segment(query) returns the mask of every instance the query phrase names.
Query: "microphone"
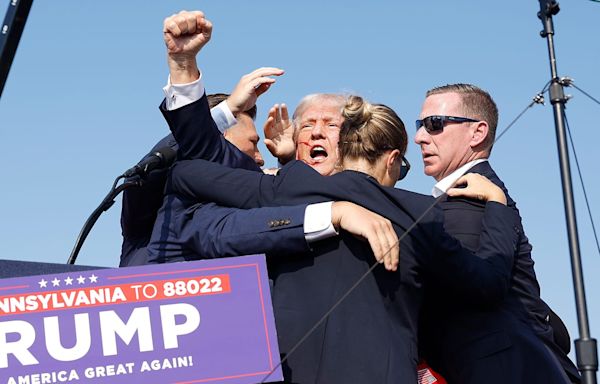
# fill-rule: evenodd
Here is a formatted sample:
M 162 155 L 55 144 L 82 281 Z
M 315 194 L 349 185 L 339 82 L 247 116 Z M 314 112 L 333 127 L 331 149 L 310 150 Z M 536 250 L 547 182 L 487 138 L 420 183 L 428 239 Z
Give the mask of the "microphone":
M 168 146 L 166 147 L 160 148 L 149 155 L 133 167 L 124 172 L 123 176 L 127 178 L 137 175 L 145 178 L 149 172 L 155 169 L 162 169 L 170 167 L 174 161 L 176 156 L 176 151 Z

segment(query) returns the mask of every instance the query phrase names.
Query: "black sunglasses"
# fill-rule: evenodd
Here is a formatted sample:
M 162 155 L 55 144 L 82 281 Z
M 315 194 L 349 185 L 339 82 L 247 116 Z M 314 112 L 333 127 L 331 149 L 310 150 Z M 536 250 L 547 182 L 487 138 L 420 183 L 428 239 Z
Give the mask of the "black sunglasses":
M 449 116 L 433 115 L 434 116 L 429 116 L 421 120 L 416 120 L 416 128 L 418 131 L 422 125 L 429 133 L 443 130 L 444 126 L 446 122 L 454 122 L 458 123 L 469 122 L 476 122 L 481 121 L 468 118 L 460 117 Z
M 401 180 L 405 178 L 409 171 L 411 166 L 410 165 L 409 161 L 403 156 L 401 165 L 400 174 L 398 178 L 398 180 Z

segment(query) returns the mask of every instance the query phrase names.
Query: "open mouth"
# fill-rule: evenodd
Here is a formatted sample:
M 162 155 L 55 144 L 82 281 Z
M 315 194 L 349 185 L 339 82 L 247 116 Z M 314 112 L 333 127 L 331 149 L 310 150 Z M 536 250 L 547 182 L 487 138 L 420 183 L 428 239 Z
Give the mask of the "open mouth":
M 317 146 L 312 147 L 310 151 L 310 155 L 312 159 L 318 161 L 322 161 L 328 157 L 328 154 L 326 150 L 321 146 L 317 145 Z

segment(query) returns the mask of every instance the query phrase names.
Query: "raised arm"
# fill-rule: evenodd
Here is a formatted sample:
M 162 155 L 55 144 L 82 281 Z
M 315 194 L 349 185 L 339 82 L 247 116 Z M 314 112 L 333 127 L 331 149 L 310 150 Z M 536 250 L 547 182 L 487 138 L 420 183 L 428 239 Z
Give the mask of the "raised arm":
M 212 25 L 200 11 L 189 12 L 182 11 L 165 19 L 163 23 L 164 38 L 167 50 L 167 58 L 170 74 L 170 83 L 165 89 L 168 98 L 161 104 L 161 110 L 180 148 L 178 154 L 180 159 L 203 158 L 212 161 L 226 163 L 232 166 L 257 169 L 245 155 L 224 139 L 208 112 L 208 105 L 204 96 L 204 89 L 196 58 L 201 49 L 209 42 L 212 34 Z M 234 116 L 251 108 L 262 93 L 266 92 L 275 81 L 272 77 L 282 75 L 284 70 L 276 68 L 260 68 L 242 77 L 226 102 L 229 110 Z
M 251 158 L 246 160 L 246 156 L 226 141 L 222 136 L 211 116 L 201 80 L 201 75 L 196 62 L 196 56 L 200 51 L 210 40 L 212 33 L 212 23 L 205 18 L 203 13 L 199 11 L 189 12 L 183 11 L 165 19 L 163 23 L 163 34 L 167 52 L 167 59 L 169 70 L 169 78 L 171 89 L 169 100 L 165 99 L 161 105 L 161 110 L 179 146 L 178 159 L 204 158 L 213 161 L 227 162 L 236 166 L 255 167 Z M 202 96 L 197 100 L 178 108 L 170 110 L 166 104 L 174 102 L 177 97 L 195 99 L 194 93 L 198 93 Z M 197 89 L 192 88 L 191 94 L 187 95 L 182 91 L 184 86 L 196 83 Z

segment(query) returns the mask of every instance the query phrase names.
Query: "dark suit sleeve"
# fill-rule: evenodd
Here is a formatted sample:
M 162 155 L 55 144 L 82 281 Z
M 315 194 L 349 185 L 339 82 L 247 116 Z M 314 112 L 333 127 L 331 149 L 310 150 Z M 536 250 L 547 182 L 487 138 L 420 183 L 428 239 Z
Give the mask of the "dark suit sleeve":
M 259 202 L 261 193 L 260 188 L 262 179 L 272 180 L 273 176 L 250 171 L 232 168 L 202 160 L 193 160 L 189 161 L 178 161 L 172 169 L 170 183 L 173 190 L 185 200 L 190 201 L 209 201 L 216 202 L 222 205 L 240 208 L 255 208 L 260 206 Z M 193 175 L 202 175 L 197 177 Z
M 178 159 L 202 159 L 227 165 L 234 168 L 242 168 L 256 171 L 260 170 L 253 159 L 242 152 L 223 137 L 212 118 L 206 96 L 204 95 L 198 100 L 185 106 L 170 111 L 166 110 L 165 101 L 161 104 L 160 109 L 175 139 L 179 145 Z
M 211 258 L 262 253 L 278 253 L 282 255 L 310 251 L 305 239 L 303 226 L 306 204 L 286 207 L 270 207 L 245 210 L 240 209 L 221 207 L 211 203 L 203 205 L 194 211 L 193 215 L 181 230 L 181 239 L 187 248 L 203 258 Z
M 443 222 L 437 221 L 435 225 L 440 226 L 440 236 L 433 241 L 436 245 L 435 258 L 429 260 L 434 279 L 443 286 L 448 286 L 466 299 L 481 303 L 491 303 L 501 301 L 508 292 L 510 288 L 515 249 L 519 238 L 518 217 L 510 207 L 494 202 L 486 203 L 482 224 L 482 228 L 479 247 L 475 255 L 470 251 L 462 247 L 458 241 L 443 230 Z
M 213 201 L 225 206 L 230 206 L 240 208 L 249 208 L 329 201 L 349 199 L 351 195 L 330 176 L 325 177 L 302 162 L 294 161 L 285 165 L 276 176 L 230 168 L 222 165 L 200 160 L 177 162 L 172 171 L 171 177 L 172 187 L 175 191 L 186 199 L 193 201 Z
M 306 204 L 294 206 L 245 210 L 221 207 L 213 203 L 187 203 L 179 199 L 174 195 L 167 195 L 162 208 L 150 242 L 148 246 L 148 262 L 157 263 L 234 256 L 270 252 L 297 253 L 309 250 L 305 240 L 303 227 Z

